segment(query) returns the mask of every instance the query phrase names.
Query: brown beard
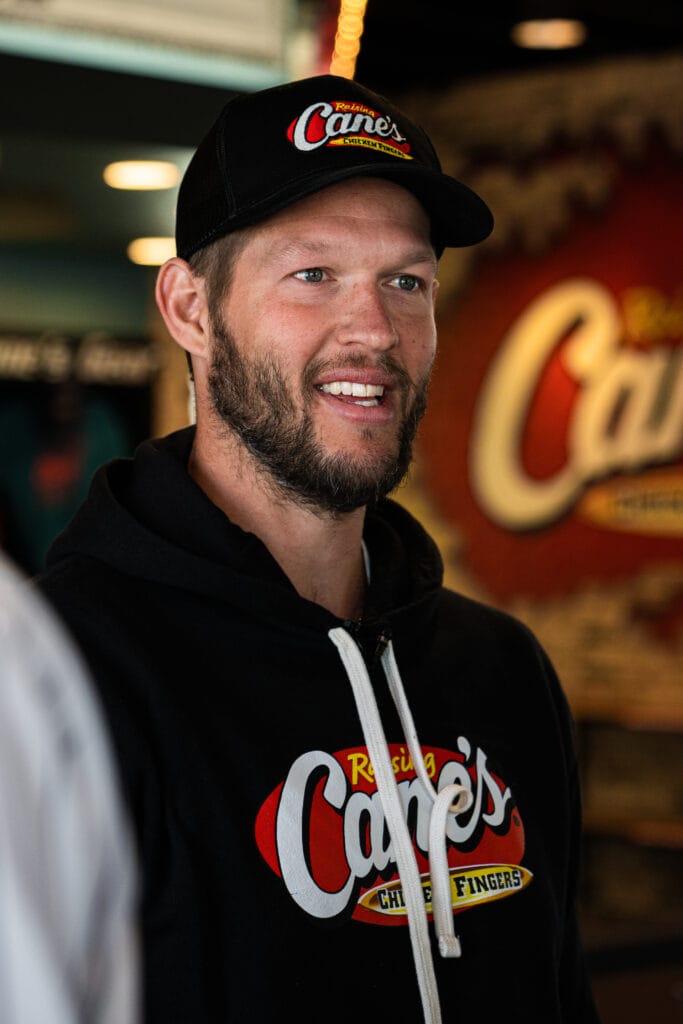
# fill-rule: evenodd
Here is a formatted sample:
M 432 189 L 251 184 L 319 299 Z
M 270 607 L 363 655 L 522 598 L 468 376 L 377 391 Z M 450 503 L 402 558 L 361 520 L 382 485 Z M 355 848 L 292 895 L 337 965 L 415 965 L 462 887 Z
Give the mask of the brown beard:
M 427 374 L 416 386 L 390 356 L 383 356 L 378 365 L 393 376 L 404 407 L 394 452 L 364 459 L 340 453 L 327 454 L 316 439 L 311 414 L 305 403 L 301 413 L 274 356 L 250 360 L 243 355 L 226 325 L 213 321 L 214 349 L 208 380 L 211 399 L 217 414 L 256 459 L 280 493 L 306 507 L 333 514 L 346 513 L 378 501 L 394 489 L 406 475 L 412 459 L 412 447 L 418 425 L 426 409 L 429 378 Z M 319 375 L 320 365 L 311 364 L 304 375 L 302 391 L 307 396 Z M 344 358 L 346 367 L 369 365 L 364 357 Z M 372 432 L 368 430 L 368 443 L 371 448 Z

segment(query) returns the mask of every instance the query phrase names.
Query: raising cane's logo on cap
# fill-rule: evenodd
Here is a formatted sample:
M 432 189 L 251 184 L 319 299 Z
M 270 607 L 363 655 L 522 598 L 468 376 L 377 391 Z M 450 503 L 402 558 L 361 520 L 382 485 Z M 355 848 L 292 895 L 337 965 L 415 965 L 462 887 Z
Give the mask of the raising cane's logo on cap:
M 409 143 L 393 119 L 364 104 L 353 101 L 318 101 L 308 106 L 289 126 L 286 137 L 300 152 L 309 152 L 324 147 L 342 147 L 351 146 L 360 147 L 408 160 L 412 159 Z
M 304 753 L 293 763 L 285 779 L 266 799 L 256 819 L 255 836 L 260 852 L 273 871 L 281 877 L 292 898 L 306 912 L 319 919 L 347 917 L 379 925 L 407 924 L 406 906 L 367 749 L 360 747 L 331 753 L 318 750 Z M 511 791 L 491 769 L 486 754 L 462 736 L 457 741 L 457 753 L 436 747 L 422 749 L 426 770 L 438 790 L 452 783 L 464 784 L 472 793 L 470 809 L 448 819 L 447 842 L 452 905 L 455 912 L 514 895 L 528 886 L 533 874 L 521 865 L 525 845 L 524 828 Z M 417 778 L 409 754 L 403 745 L 390 744 L 392 764 L 413 840 L 427 911 L 432 912 L 428 853 L 428 834 L 432 801 Z

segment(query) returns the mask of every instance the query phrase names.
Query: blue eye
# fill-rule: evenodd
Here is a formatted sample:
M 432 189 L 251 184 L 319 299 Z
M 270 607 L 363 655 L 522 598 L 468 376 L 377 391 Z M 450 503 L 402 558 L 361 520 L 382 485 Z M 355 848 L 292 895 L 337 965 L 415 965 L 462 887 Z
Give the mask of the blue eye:
M 324 271 L 320 268 L 306 268 L 306 269 L 296 272 L 294 276 L 299 279 L 303 280 L 308 283 L 319 283 L 323 281 L 325 276 Z
M 401 274 L 394 279 L 399 289 L 410 292 L 416 290 L 419 286 L 419 281 L 414 275 L 406 274 Z

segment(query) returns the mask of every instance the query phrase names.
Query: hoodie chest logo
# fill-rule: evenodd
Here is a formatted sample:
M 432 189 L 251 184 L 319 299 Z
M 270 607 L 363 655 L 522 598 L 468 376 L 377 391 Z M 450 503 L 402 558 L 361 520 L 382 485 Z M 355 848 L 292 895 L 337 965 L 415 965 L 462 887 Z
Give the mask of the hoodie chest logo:
M 267 797 L 256 819 L 255 836 L 260 852 L 273 871 L 281 877 L 293 900 L 307 913 L 322 920 L 348 916 L 374 924 L 406 924 L 407 918 L 399 879 L 384 814 L 366 749 L 359 747 L 331 753 L 318 750 L 304 753 L 293 763 L 284 781 Z M 487 754 L 460 736 L 456 751 L 423 747 L 425 765 L 438 790 L 453 782 L 469 787 L 473 800 L 469 810 L 450 819 L 447 832 L 452 904 L 455 911 L 515 894 L 526 886 L 533 876 L 520 864 L 524 851 L 524 828 L 509 787 L 489 768 Z M 428 859 L 428 832 L 431 802 L 415 774 L 405 745 L 389 744 L 392 763 L 421 876 L 427 911 L 431 912 L 431 888 Z

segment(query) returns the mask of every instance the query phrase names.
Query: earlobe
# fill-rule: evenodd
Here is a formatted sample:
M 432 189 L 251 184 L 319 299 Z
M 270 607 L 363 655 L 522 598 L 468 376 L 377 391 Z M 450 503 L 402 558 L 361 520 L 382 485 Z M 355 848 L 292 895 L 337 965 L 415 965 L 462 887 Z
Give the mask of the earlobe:
M 201 357 L 206 355 L 208 340 L 207 326 L 208 322 L 208 312 L 203 278 L 195 275 L 189 264 L 184 260 L 174 257 L 162 265 L 158 273 L 155 292 L 156 302 L 170 334 L 189 354 Z

